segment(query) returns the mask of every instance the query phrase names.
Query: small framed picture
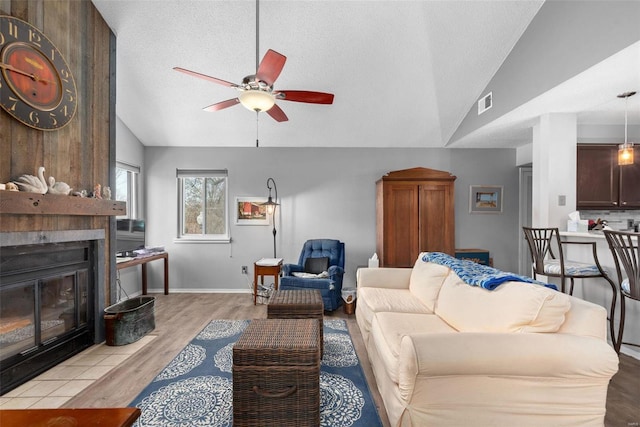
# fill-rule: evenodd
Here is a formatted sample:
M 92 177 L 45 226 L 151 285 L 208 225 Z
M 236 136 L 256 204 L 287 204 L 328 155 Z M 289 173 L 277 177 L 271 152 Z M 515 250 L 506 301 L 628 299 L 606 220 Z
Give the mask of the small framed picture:
M 268 225 L 269 223 L 266 206 L 262 205 L 267 201 L 267 197 L 236 197 L 236 225 Z
M 480 213 L 502 213 L 503 207 L 503 186 L 492 186 L 470 185 L 469 212 L 473 214 Z

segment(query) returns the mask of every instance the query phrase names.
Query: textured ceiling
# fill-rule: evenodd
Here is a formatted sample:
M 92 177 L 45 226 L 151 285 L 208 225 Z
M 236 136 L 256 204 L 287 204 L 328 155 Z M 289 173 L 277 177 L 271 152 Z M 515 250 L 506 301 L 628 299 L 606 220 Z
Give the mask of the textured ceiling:
M 270 48 L 287 56 L 287 62 L 274 86 L 276 90 L 309 90 L 335 93 L 334 104 L 329 106 L 277 101 L 289 118 L 288 122 L 278 123 L 262 112 L 259 116 L 239 105 L 213 113 L 201 110 L 205 106 L 238 96 L 234 89 L 176 72 L 172 68 L 178 66 L 236 83 L 256 70 L 256 2 L 252 0 L 92 0 L 117 37 L 117 115 L 146 146 L 254 146 L 258 135 L 261 146 L 280 147 L 320 146 L 345 147 L 442 147 L 446 144 L 541 6 L 543 1 L 346 1 L 283 1 L 261 0 L 259 4 L 259 59 Z M 522 129 L 510 129 L 502 139 L 502 146 L 522 142 Z

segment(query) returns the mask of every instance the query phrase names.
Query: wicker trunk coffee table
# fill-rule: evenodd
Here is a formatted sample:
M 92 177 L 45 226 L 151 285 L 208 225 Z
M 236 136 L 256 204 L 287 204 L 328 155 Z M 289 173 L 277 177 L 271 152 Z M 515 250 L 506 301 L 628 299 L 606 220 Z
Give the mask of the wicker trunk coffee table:
M 316 319 L 256 319 L 251 322 L 233 347 L 233 423 L 234 427 L 251 426 L 272 426 L 283 427 L 320 426 L 320 353 L 318 345 L 319 329 Z
M 319 324 L 320 333 L 319 337 L 320 343 L 321 357 L 323 353 L 323 318 L 324 308 L 322 298 L 319 290 L 314 289 L 304 290 L 278 290 L 273 293 L 268 303 L 267 310 L 267 317 L 270 319 L 317 319 Z

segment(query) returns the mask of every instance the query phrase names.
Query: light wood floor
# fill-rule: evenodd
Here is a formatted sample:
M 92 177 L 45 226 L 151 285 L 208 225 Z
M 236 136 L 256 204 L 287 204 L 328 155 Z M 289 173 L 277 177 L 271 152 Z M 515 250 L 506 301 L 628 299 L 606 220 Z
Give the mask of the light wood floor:
M 212 319 L 243 319 L 266 318 L 266 305 L 253 305 L 252 297 L 247 294 L 173 294 L 169 295 L 153 294 L 156 298 L 155 308 L 156 328 L 152 333 L 158 336 L 140 351 L 132 356 L 122 365 L 113 370 L 86 389 L 78 396 L 67 402 L 63 407 L 110 407 L 127 406 L 201 329 Z M 640 361 L 621 354 L 620 359 L 620 369 L 610 384 L 607 401 L 606 427 L 624 427 L 640 425 Z M 346 319 L 359 357 L 384 426 L 388 427 L 389 423 L 365 352 L 360 332 L 355 320 L 355 316 L 346 316 L 341 309 L 325 315 Z

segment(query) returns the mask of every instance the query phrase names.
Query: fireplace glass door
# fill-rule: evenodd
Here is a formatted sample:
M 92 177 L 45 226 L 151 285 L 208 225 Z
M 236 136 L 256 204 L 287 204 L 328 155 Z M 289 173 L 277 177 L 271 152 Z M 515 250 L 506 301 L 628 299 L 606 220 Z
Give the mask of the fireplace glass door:
M 89 245 L 86 243 L 39 245 L 31 250 L 24 247 L 2 249 L 2 272 L 0 277 L 0 360 L 2 393 L 8 391 L 9 383 L 18 383 L 22 379 L 32 377 L 47 369 L 51 363 L 60 363 L 60 359 L 76 353 L 90 344 L 92 340 L 92 325 L 93 319 L 90 293 L 91 273 L 91 259 Z
M 52 342 L 72 330 L 87 323 L 87 294 L 86 290 L 87 276 L 87 269 L 75 272 L 17 284 L 0 290 L 0 360 L 19 354 L 25 354 L 36 350 L 40 345 Z M 39 306 L 39 310 L 34 309 Z

